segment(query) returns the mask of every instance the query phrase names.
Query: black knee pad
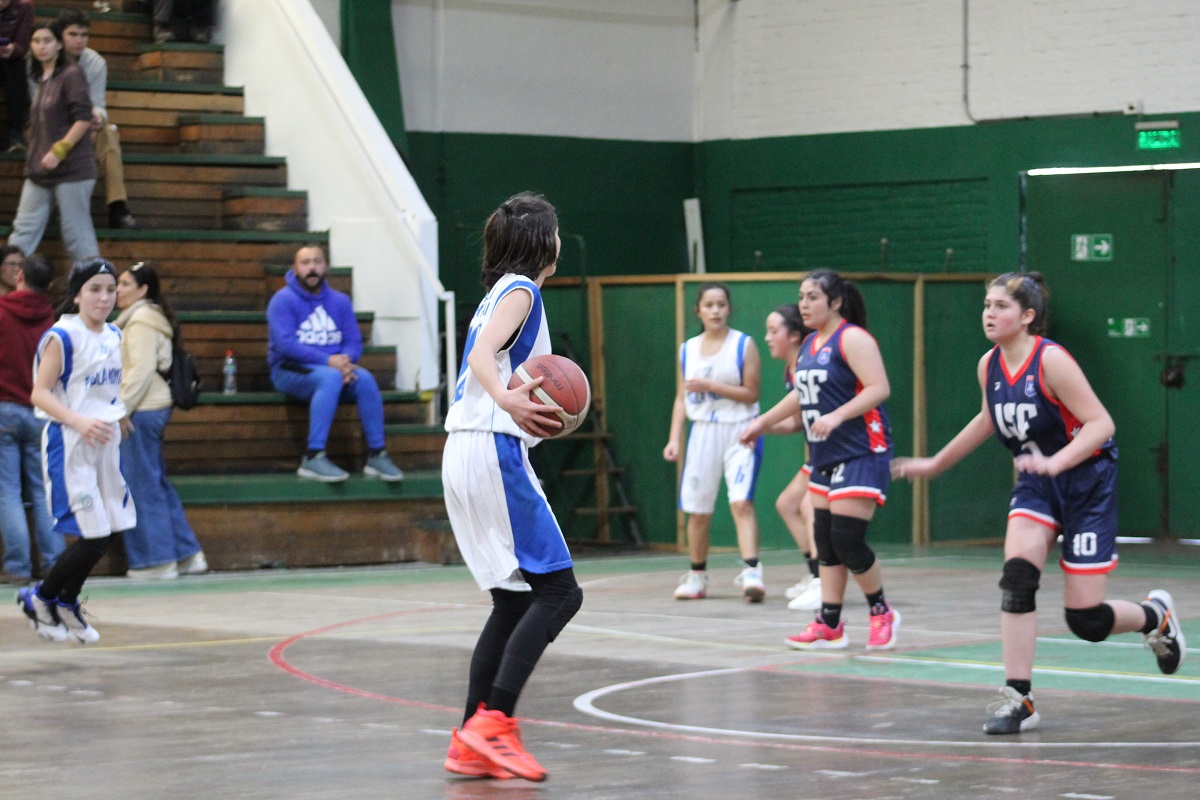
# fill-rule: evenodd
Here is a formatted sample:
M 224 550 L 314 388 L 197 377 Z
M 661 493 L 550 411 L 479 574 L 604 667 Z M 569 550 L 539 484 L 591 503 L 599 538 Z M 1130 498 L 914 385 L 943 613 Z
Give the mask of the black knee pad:
M 820 564 L 824 566 L 838 566 L 842 563 L 837 557 L 833 546 L 831 533 L 832 523 L 832 515 L 829 509 L 822 509 L 816 508 L 814 512 L 813 531 L 814 541 L 816 548 L 816 556 Z
M 1078 637 L 1088 642 L 1100 642 L 1106 639 L 1111 632 L 1115 622 L 1115 614 L 1111 606 L 1104 602 L 1096 606 L 1082 609 L 1068 608 L 1064 609 L 1066 621 L 1070 630 Z
M 873 551 L 866 543 L 865 539 L 869 520 L 840 515 L 834 515 L 832 519 L 831 536 L 834 549 L 838 559 L 854 574 L 863 574 L 875 564 L 876 557 Z
M 1004 564 L 1003 571 L 999 586 L 1002 590 L 1001 610 L 1010 613 L 1030 613 L 1036 610 L 1035 596 L 1039 587 L 1041 572 L 1033 563 L 1021 558 L 1010 558 Z

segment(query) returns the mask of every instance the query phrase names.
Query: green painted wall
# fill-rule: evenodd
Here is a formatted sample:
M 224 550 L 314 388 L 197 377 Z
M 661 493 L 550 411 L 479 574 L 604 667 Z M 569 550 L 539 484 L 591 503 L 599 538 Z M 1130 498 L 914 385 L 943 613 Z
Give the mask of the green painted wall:
M 1200 161 L 1200 113 L 1178 114 L 1184 148 L 1167 151 L 1137 151 L 1134 117 L 1115 116 L 984 123 L 967 127 L 841 134 L 700 143 L 654 143 L 546 137 L 409 132 L 411 169 L 439 220 L 443 283 L 457 292 L 466 317 L 482 294 L 478 281 L 479 230 L 488 213 L 515 190 L 541 191 L 559 207 L 564 241 L 560 275 L 674 274 L 687 268 L 681 201 L 701 197 L 709 271 L 791 271 L 829 265 L 845 271 L 990 272 L 1013 270 L 1019 259 L 1019 172 L 1029 168 Z M 646 387 L 609 396 L 609 422 L 619 460 L 630 468 L 630 486 L 651 542 L 674 543 L 674 469 L 661 460 L 672 396 L 673 329 L 658 317 L 673 314 L 671 288 L 621 288 L 604 311 L 609 329 L 609 388 Z M 978 327 L 982 287 L 940 285 L 928 290 L 929 443 L 932 449 L 947 441 L 979 408 L 972 366 L 988 345 Z M 986 447 L 930 487 L 933 538 L 942 540 L 1001 535 L 1010 468 L 1000 447 Z M 867 291 L 873 331 L 880 341 L 894 387 L 890 407 L 899 455 L 911 450 L 911 295 L 882 285 Z M 788 443 L 770 441 L 758 507 L 765 544 L 785 547 L 788 541 L 773 511 L 773 498 L 796 468 Z M 1200 268 L 1195 229 L 1180 216 L 1173 226 L 1173 251 L 1180 288 L 1191 287 Z M 898 540 L 907 538 L 912 495 L 907 485 L 893 485 L 888 506 L 879 516 L 873 535 Z M 585 339 L 582 298 L 565 289 L 548 302 L 553 325 Z M 794 288 L 769 297 L 747 292 L 745 329 L 760 337 L 764 309 L 794 297 Z M 713 544 L 732 547 L 734 537 L 727 515 L 717 514 Z M 1179 187 L 1183 211 L 1197 207 L 1195 182 L 1190 176 Z M 763 400 L 778 395 L 767 364 Z M 881 252 L 881 237 L 889 238 L 885 262 Z M 587 352 L 588 343 L 575 341 L 576 351 Z

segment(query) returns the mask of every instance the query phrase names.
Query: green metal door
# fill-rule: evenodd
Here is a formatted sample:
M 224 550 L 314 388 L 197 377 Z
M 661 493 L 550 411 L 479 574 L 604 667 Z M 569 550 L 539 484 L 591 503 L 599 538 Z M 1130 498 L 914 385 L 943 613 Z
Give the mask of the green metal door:
M 1167 417 L 1168 391 L 1161 379 L 1168 347 L 1167 298 L 1169 253 L 1168 218 L 1171 175 L 1164 171 L 1028 177 L 1025 195 L 1026 269 L 1044 273 L 1051 294 L 1048 335 L 1071 351 L 1116 423 L 1120 462 L 1119 476 L 1120 526 L 1122 535 L 1161 536 L 1171 530 L 1168 473 Z

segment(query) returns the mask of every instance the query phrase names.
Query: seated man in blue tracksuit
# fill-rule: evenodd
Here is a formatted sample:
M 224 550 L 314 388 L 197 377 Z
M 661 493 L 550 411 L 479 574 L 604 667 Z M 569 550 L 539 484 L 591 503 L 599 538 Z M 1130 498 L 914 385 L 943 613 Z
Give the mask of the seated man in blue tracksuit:
M 369 455 L 363 470 L 364 476 L 389 481 L 401 481 L 405 476 L 386 453 L 383 405 L 378 385 L 370 372 L 356 365 L 362 353 L 362 341 L 350 298 L 326 285 L 328 262 L 322 245 L 306 244 L 297 249 L 291 270 L 286 277 L 286 286 L 273 295 L 267 310 L 269 340 L 268 361 L 272 383 L 280 393 L 309 402 L 310 412 L 308 448 L 296 473 L 301 477 L 326 482 L 346 481 L 350 474 L 330 461 L 325 452 L 326 441 L 339 401 L 356 401 Z

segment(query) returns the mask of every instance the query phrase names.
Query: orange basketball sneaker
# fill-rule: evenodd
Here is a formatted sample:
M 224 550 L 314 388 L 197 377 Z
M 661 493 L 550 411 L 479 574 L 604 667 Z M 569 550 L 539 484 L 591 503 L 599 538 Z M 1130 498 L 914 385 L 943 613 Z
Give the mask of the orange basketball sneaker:
M 491 761 L 477 754 L 462 743 L 458 736 L 458 729 L 454 728 L 452 732 L 451 740 L 444 763 L 444 767 L 447 771 L 458 774 L 476 777 L 488 777 L 498 779 L 509 779 L 514 776 L 506 770 L 492 764 Z
M 528 781 L 539 782 L 545 780 L 547 773 L 523 747 L 517 722 L 501 712 L 487 709 L 482 702 L 477 711 L 463 726 L 457 735 L 461 743 L 496 766 Z

